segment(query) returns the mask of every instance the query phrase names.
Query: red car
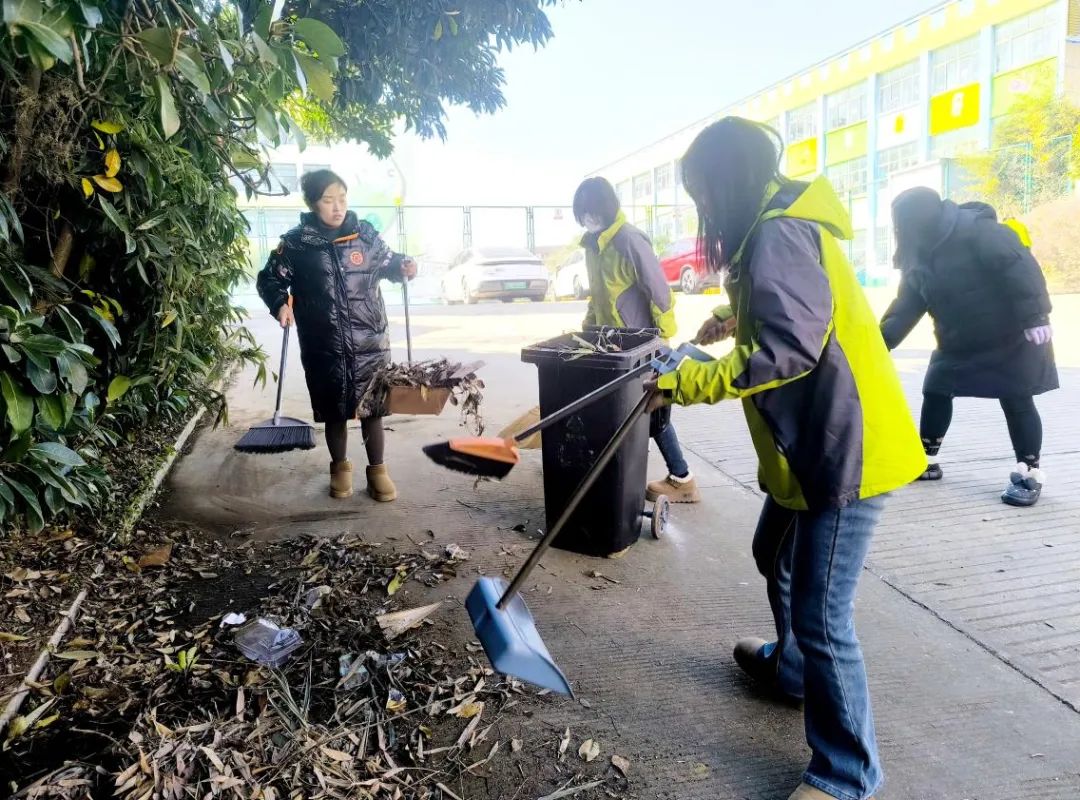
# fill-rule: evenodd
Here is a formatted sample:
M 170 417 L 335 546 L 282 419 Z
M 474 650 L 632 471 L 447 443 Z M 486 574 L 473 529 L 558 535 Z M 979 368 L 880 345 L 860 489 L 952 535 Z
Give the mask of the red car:
M 660 262 L 669 285 L 689 294 L 700 292 L 707 288 L 719 285 L 718 277 L 707 269 L 703 255 L 698 252 L 697 240 L 693 238 L 679 239 L 666 248 L 660 255 Z

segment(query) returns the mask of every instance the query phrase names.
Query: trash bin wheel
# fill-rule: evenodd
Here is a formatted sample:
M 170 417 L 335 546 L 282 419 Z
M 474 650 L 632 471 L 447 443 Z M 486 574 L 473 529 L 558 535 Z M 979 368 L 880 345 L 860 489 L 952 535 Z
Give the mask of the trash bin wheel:
M 651 531 L 652 535 L 655 539 L 659 539 L 666 533 L 670 516 L 670 500 L 665 496 L 660 496 L 655 503 L 651 517 Z

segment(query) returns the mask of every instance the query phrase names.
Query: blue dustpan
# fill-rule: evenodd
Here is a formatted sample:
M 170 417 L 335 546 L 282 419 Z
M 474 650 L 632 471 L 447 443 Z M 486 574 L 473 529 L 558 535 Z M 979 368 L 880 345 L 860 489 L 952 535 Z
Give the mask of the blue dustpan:
M 520 594 L 514 594 L 502 610 L 498 604 L 507 587 L 505 580 L 489 577 L 481 577 L 466 599 L 466 606 L 476 633 L 492 666 L 496 671 L 564 695 L 573 695 L 569 682 L 553 660 L 537 629 L 532 616 Z

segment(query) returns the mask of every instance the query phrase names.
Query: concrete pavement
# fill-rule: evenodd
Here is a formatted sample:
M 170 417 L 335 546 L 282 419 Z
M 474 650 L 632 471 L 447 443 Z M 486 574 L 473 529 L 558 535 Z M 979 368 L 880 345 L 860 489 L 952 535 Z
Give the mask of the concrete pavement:
M 1072 501 L 1080 475 L 1080 453 L 1074 451 L 1076 378 L 1065 373 L 1066 389 L 1046 398 L 1049 484 L 1043 504 L 1027 514 L 1006 509 L 995 500 L 1010 462 L 1003 420 L 994 404 L 962 405 L 944 456 L 948 479 L 939 485 L 910 487 L 894 497 L 873 550 L 858 602 L 858 627 L 866 654 L 888 783 L 883 800 L 1075 800 L 1080 794 L 1079 652 L 1080 501 Z M 541 705 L 534 724 L 594 736 L 606 757 L 616 753 L 631 759 L 632 794 L 641 797 L 782 800 L 794 786 L 807 757 L 800 715 L 761 699 L 730 660 L 731 648 L 742 634 L 768 634 L 772 619 L 750 553 L 750 539 L 760 502 L 752 483 L 753 459 L 736 405 L 676 411 L 675 421 L 707 494 L 701 506 L 676 508 L 671 533 L 661 542 L 645 538 L 621 561 L 593 560 L 553 550 L 529 583 L 525 594 L 552 653 L 591 707 L 566 702 Z M 360 495 L 345 503 L 326 498 L 326 457 L 322 450 L 278 456 L 241 456 L 230 449 L 243 429 L 270 414 L 273 388 L 254 393 L 245 374 L 230 393 L 233 430 L 204 431 L 173 474 L 166 512 L 226 532 L 242 529 L 260 538 L 359 531 L 371 539 L 411 551 L 419 543 L 459 544 L 471 552 L 474 570 L 495 575 L 511 571 L 529 550 L 544 517 L 539 453 L 531 453 L 504 483 L 475 486 L 466 478 L 437 469 L 419 454 L 419 445 L 456 432 L 452 408 L 441 418 L 391 419 L 387 456 L 402 495 L 399 503 L 377 507 Z M 494 430 L 535 401 L 535 369 L 518 361 L 519 347 L 574 327 L 582 318 L 580 304 L 416 310 L 414 324 L 418 357 L 484 358 L 488 388 L 485 415 Z M 436 591 L 456 598 L 439 618 L 439 634 L 453 642 L 472 638 L 462 600 L 476 574 L 472 571 Z M 287 375 L 286 407 L 295 417 L 309 415 L 301 374 Z M 900 353 L 913 400 L 925 351 Z M 682 303 L 685 331 L 706 313 L 709 298 Z M 260 314 L 254 328 L 274 355 L 278 333 Z M 432 595 L 421 587 L 408 588 L 419 603 Z M 619 582 L 589 578 L 594 569 Z

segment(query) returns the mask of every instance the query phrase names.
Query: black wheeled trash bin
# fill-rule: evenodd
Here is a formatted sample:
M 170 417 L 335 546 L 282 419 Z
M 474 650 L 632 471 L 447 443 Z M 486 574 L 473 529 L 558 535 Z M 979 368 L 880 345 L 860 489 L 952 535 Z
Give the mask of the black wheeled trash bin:
M 546 416 L 659 355 L 663 344 L 652 332 L 603 330 L 564 335 L 523 349 L 522 361 L 538 366 L 540 414 Z M 650 423 L 648 415 L 643 415 L 553 545 L 558 548 L 592 556 L 608 556 L 625 550 L 640 537 L 646 490 Z M 619 390 L 542 432 L 542 449 L 546 519 L 549 527 L 559 518 L 570 496 L 642 395 L 642 384 L 633 380 Z M 601 335 L 620 349 L 616 352 L 579 354 L 581 346 L 573 336 L 595 344 Z

